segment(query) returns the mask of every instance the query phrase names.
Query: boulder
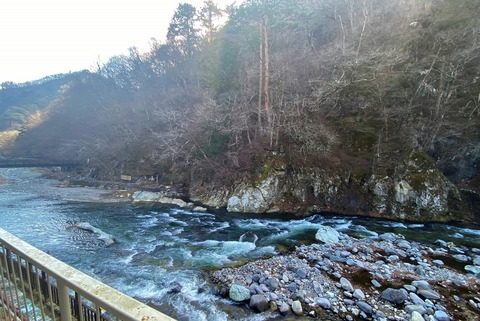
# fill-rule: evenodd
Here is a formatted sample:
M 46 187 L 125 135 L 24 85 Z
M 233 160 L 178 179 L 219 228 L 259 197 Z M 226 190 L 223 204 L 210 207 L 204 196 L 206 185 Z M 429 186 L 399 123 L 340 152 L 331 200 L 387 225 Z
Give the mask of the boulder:
M 359 301 L 358 300 L 357 305 L 361 311 L 362 311 L 368 315 L 372 315 L 373 313 L 373 311 L 372 306 L 371 306 L 367 303 L 364 301 Z
M 441 295 L 438 293 L 430 289 L 419 289 L 417 293 L 427 299 L 433 300 L 437 300 L 441 298 Z
M 465 268 L 466 271 L 478 276 L 479 274 L 480 276 L 480 266 L 466 265 Z
M 423 317 L 419 312 L 415 311 L 413 311 L 411 315 L 410 321 L 425 321 Z
M 338 243 L 339 241 L 340 236 L 339 232 L 332 228 L 333 227 L 325 226 L 321 226 L 317 231 L 315 236 L 316 240 L 317 240 L 324 243 Z
M 323 308 L 324 309 L 330 309 L 331 307 L 331 302 L 326 298 L 321 298 L 319 297 L 315 299 L 315 304 Z
M 303 309 L 300 301 L 297 300 L 292 302 L 292 308 L 293 312 L 297 315 L 303 315 Z
M 251 298 L 251 294 L 249 289 L 247 287 L 240 285 L 236 284 L 232 284 L 229 291 L 229 298 L 234 301 L 240 302 L 248 300 Z
M 349 292 L 353 292 L 354 290 L 352 285 L 349 280 L 343 277 L 340 279 L 340 283 L 342 288 L 343 289 Z
M 426 281 L 424 280 L 420 280 L 418 281 L 414 281 L 410 284 L 412 285 L 419 289 L 431 289 L 431 285 Z
M 251 296 L 249 305 L 252 310 L 259 313 L 262 312 L 266 311 L 271 308 L 270 307 L 269 299 L 264 295 L 260 294 L 256 294 Z
M 405 294 L 406 290 L 401 290 L 390 288 L 385 289 L 381 294 L 381 298 L 386 300 L 395 304 L 403 304 L 407 298 L 407 295 Z
M 84 222 L 80 222 L 73 225 L 76 227 L 83 230 L 89 231 L 97 235 L 99 240 L 105 242 L 105 245 L 108 246 L 112 245 L 116 243 L 116 240 L 112 235 L 108 234 L 101 230 L 93 226 L 89 223 Z
M 353 293 L 353 297 L 359 300 L 363 300 L 365 299 L 365 295 L 362 290 L 358 289 L 354 289 L 356 290 Z
M 437 321 L 450 321 L 450 317 L 443 311 L 439 310 L 437 311 L 435 311 L 434 316 Z
M 279 312 L 283 315 L 288 315 L 292 313 L 292 311 L 290 307 L 291 306 L 286 303 L 287 302 L 282 302 L 279 308 Z

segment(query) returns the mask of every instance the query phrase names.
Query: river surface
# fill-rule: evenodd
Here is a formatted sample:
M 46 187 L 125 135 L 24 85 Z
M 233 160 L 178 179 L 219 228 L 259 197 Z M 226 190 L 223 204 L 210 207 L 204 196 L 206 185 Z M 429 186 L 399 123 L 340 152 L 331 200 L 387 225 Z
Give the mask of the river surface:
M 372 237 L 384 232 L 400 233 L 410 240 L 433 242 L 439 238 L 460 245 L 480 247 L 480 230 L 475 228 L 441 224 L 409 224 L 354 217 L 316 215 L 306 219 L 280 218 L 273 216 L 212 214 L 156 205 L 134 205 L 127 203 L 103 203 L 87 202 L 86 194 L 99 192 L 94 190 L 56 187 L 54 181 L 43 178 L 38 173 L 25 169 L 0 169 L 0 178 L 5 179 L 5 184 L 0 184 L 0 227 L 59 259 L 129 295 L 158 308 L 165 313 L 179 320 L 263 320 L 273 317 L 266 314 L 256 315 L 241 306 L 232 306 L 229 302 L 209 293 L 208 270 L 279 254 L 297 245 L 314 242 L 314 234 L 321 224 L 328 225 L 356 237 Z M 93 234 L 73 227 L 78 222 L 86 222 L 112 235 L 119 242 L 108 247 Z

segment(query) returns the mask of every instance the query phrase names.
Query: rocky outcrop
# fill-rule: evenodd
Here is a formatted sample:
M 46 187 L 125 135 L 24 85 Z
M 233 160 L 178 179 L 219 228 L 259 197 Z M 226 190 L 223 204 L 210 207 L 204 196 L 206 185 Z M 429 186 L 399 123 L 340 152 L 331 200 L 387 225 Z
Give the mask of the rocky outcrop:
M 193 208 L 194 204 L 186 202 L 184 200 L 177 198 L 166 197 L 163 193 L 144 191 L 138 191 L 132 194 L 132 198 L 133 202 L 149 202 L 166 204 L 173 205 L 183 208 Z M 203 212 L 205 210 L 199 207 L 198 209 L 202 209 Z
M 279 212 L 294 213 L 298 215 L 307 215 L 324 211 L 329 212 L 380 217 L 397 220 L 420 221 L 474 221 L 474 217 L 468 210 L 457 187 L 451 182 L 435 167 L 435 163 L 424 153 L 416 150 L 411 152 L 406 159 L 387 174 L 383 173 L 356 173 L 354 169 L 332 171 L 319 168 L 287 169 L 286 165 L 276 162 L 275 166 L 266 164 L 254 180 L 243 180 L 229 186 L 223 186 L 191 184 L 190 195 L 192 199 L 212 207 L 226 208 L 230 212 L 258 213 Z

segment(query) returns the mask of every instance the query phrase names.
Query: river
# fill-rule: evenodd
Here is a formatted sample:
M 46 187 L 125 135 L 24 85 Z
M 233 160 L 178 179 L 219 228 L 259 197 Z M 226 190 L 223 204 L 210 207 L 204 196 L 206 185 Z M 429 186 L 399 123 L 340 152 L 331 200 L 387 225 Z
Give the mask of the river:
M 321 224 L 328 225 L 356 237 L 372 237 L 384 232 L 402 233 L 407 239 L 431 243 L 439 239 L 473 247 L 480 247 L 480 229 L 444 224 L 410 224 L 354 217 L 346 217 L 330 215 L 317 215 L 304 219 L 257 215 L 231 215 L 203 213 L 171 207 L 155 205 L 133 205 L 129 203 L 92 203 L 101 191 L 91 189 L 56 187 L 54 181 L 43 178 L 39 173 L 25 169 L 0 169 L 0 177 L 6 181 L 0 185 L 0 227 L 57 258 L 131 296 L 159 308 L 163 312 L 179 320 L 232 320 L 263 320 L 274 317 L 268 314 L 255 315 L 243 306 L 232 306 L 229 302 L 210 293 L 208 278 L 208 270 L 278 254 L 300 244 L 314 242 L 315 232 Z M 92 234 L 74 227 L 78 222 L 86 222 L 114 236 L 118 243 L 108 247 Z

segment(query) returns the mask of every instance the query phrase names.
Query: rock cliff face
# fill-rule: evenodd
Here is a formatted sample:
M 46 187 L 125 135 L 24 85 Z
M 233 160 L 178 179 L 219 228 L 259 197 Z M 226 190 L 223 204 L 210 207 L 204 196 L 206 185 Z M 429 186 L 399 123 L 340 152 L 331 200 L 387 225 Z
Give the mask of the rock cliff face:
M 436 169 L 432 160 L 422 152 L 414 151 L 402 163 L 397 165 L 389 175 L 376 173 L 354 174 L 349 170 L 329 171 L 318 168 L 287 170 L 285 166 L 274 166 L 264 165 L 264 171 L 253 180 L 238 182 L 232 186 L 198 185 L 193 184 L 190 190 L 191 198 L 208 206 L 225 208 L 230 212 L 258 213 L 283 212 L 307 215 L 324 211 L 386 218 L 396 220 L 419 221 L 423 222 L 430 221 L 442 222 L 449 221 L 474 221 L 473 214 L 469 212 L 458 188 Z

